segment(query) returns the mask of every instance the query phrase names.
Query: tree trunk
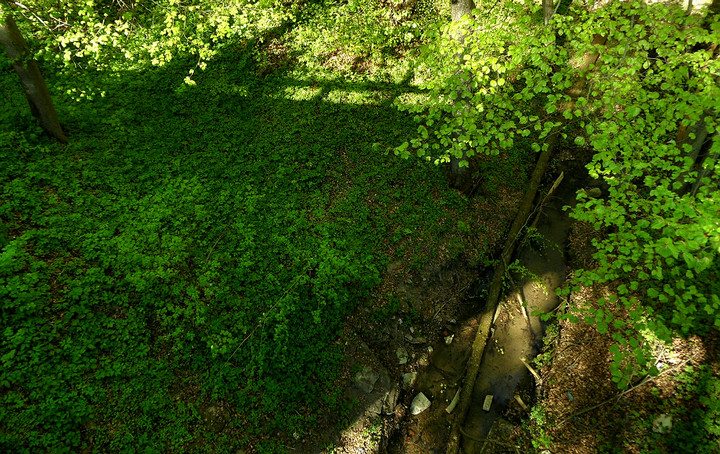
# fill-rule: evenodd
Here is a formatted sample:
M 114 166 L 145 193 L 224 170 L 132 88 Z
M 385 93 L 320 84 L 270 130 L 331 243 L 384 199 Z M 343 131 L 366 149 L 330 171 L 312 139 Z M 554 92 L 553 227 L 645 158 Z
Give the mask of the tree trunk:
M 0 0 L 0 43 L 10 59 L 15 70 L 19 77 L 29 103 L 32 114 L 39 120 L 40 124 L 48 134 L 63 143 L 67 143 L 67 139 L 60 125 L 49 91 L 41 74 L 38 64 L 32 57 L 26 43 L 11 14 L 7 4 L 4 0 Z
M 450 156 L 449 182 L 451 187 L 458 189 L 465 193 L 469 193 L 472 188 L 472 178 L 467 155 L 464 151 L 461 157 L 457 157 L 453 155 Z M 464 15 L 469 15 L 475 7 L 473 0 L 451 0 L 451 17 L 453 22 L 459 22 Z M 462 42 L 464 39 L 464 33 L 460 33 L 457 38 Z M 458 61 L 463 62 L 462 57 Z M 458 88 L 462 93 L 462 87 Z
M 457 22 L 461 20 L 464 15 L 469 15 L 475 7 L 473 0 L 451 0 L 451 16 L 453 22 Z
M 554 9 L 553 0 L 542 0 L 543 9 L 544 17 L 544 24 L 546 27 L 549 23 L 554 13 Z

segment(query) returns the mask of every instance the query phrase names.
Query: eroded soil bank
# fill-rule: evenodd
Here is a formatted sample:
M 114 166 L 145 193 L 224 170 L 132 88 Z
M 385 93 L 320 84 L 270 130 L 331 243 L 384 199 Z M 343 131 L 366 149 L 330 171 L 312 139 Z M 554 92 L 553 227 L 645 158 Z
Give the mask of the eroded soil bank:
M 319 421 L 318 433 L 292 434 L 298 441 L 297 452 L 342 454 L 347 453 L 445 453 L 453 415 L 446 411 L 459 388 L 477 329 L 476 314 L 486 295 L 493 268 L 473 260 L 472 256 L 499 256 L 499 251 L 453 256 L 443 244 L 451 245 L 452 237 L 439 240 L 438 257 L 415 271 L 407 256 L 389 264 L 379 294 L 388 294 L 395 298 L 363 308 L 350 320 L 341 338 L 345 346 L 347 362 L 337 382 L 342 400 L 347 403 L 347 411 L 342 415 L 328 414 L 328 420 Z M 536 229 L 518 247 L 518 261 L 508 273 L 506 295 L 496 314 L 495 326 L 474 391 L 474 398 L 464 429 L 466 442 L 462 452 L 477 452 L 480 447 L 469 438 L 483 438 L 509 402 L 518 407 L 514 396 L 519 394 L 525 407 L 532 406 L 534 399 L 532 383 L 520 358 L 531 362 L 541 347 L 543 327 L 535 311 L 549 311 L 557 305 L 554 289 L 563 282 L 566 274 L 565 244 L 570 221 L 562 207 L 573 202 L 576 189 L 580 184 L 572 175 L 586 175 L 581 162 L 568 158 L 557 160 L 538 196 L 541 200 L 563 169 L 566 177 L 538 214 L 533 214 L 527 224 L 537 219 Z M 501 186 L 495 197 L 476 197 L 473 213 L 480 228 L 471 230 L 478 251 L 490 244 L 500 245 L 513 219 L 523 192 Z M 420 392 L 429 399 L 430 407 L 413 415 L 412 402 Z M 485 395 L 494 395 L 489 413 L 482 410 Z

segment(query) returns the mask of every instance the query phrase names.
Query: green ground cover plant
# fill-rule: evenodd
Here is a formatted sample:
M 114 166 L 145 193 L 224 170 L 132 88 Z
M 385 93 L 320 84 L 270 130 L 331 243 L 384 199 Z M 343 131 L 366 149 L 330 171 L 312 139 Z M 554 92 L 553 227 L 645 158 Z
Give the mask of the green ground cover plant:
M 0 56 L 0 82 L 5 106 L 0 117 L 0 224 L 0 298 L 2 302 L 0 446 L 6 452 L 175 452 L 252 446 L 262 452 L 282 452 L 285 441 L 269 436 L 280 430 L 287 436 L 313 428 L 319 412 L 342 407 L 333 384 L 343 355 L 336 341 L 344 319 L 374 289 L 389 258 L 385 252 L 399 229 L 430 231 L 449 222 L 430 192 L 439 189 L 453 206 L 466 203 L 444 188 L 443 172 L 429 164 L 397 161 L 372 144 L 395 144 L 409 132 L 409 120 L 391 105 L 397 96 L 412 89 L 398 80 L 402 76 L 355 74 L 352 79 L 322 66 L 263 67 L 270 53 L 257 33 L 216 38 L 225 25 L 219 22 L 200 54 L 203 69 L 186 78 L 197 62 L 202 12 L 183 2 L 180 9 L 198 13 L 190 36 L 169 28 L 170 37 L 191 36 L 187 49 L 168 42 L 157 62 L 147 46 L 158 39 L 152 15 L 138 16 L 133 9 L 119 15 L 111 34 L 126 26 L 147 29 L 146 42 L 99 40 L 108 49 L 88 52 L 95 45 L 73 27 L 63 30 L 67 53 L 47 58 L 46 75 L 71 143 L 63 147 L 44 137 L 27 112 L 9 61 Z M 210 441 L 202 413 L 210 402 L 220 402 L 232 409 L 224 442 Z M 103 12 L 82 1 L 63 10 L 68 20 L 85 15 L 89 24 L 101 22 Z M 290 44 L 293 35 L 270 21 L 265 28 Z M 39 26 L 31 43 L 48 51 Z M 127 51 L 126 62 L 116 55 Z

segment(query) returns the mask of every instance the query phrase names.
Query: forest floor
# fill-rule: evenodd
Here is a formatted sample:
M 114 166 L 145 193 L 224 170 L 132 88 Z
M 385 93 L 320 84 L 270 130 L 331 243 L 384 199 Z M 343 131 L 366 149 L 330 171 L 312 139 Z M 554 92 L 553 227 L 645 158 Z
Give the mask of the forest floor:
M 489 452 L 516 452 L 516 448 L 533 446 L 539 450 L 555 453 L 587 454 L 601 452 L 641 453 L 646 452 L 718 452 L 720 445 L 708 445 L 706 439 L 715 423 L 704 415 L 710 399 L 716 399 L 717 393 L 718 357 L 720 342 L 718 336 L 676 338 L 672 344 L 653 343 L 658 376 L 636 376 L 629 388 L 621 391 L 613 381 L 609 366 L 612 359 L 609 350 L 614 341 L 609 333 L 600 333 L 593 325 L 562 320 L 551 327 L 546 336 L 544 351 L 536 360 L 543 384 L 532 391 L 538 393 L 535 405 L 530 415 L 517 405 L 510 409 L 505 419 L 513 424 L 499 426 L 491 438 L 495 443 Z M 571 267 L 591 269 L 593 265 L 591 240 L 598 234 L 591 225 L 575 222 L 571 233 L 569 254 Z M 607 286 L 596 286 L 573 293 L 564 309 L 592 304 L 612 292 L 614 288 Z M 615 306 L 610 308 L 618 319 L 626 318 L 628 311 Z

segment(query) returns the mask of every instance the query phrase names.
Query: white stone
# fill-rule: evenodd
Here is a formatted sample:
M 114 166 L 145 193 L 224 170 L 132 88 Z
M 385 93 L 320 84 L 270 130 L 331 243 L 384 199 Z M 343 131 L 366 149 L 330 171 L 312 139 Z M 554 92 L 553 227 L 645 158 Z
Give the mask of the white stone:
M 490 410 L 493 398 L 493 395 L 486 395 L 483 405 L 483 410 L 487 412 Z

